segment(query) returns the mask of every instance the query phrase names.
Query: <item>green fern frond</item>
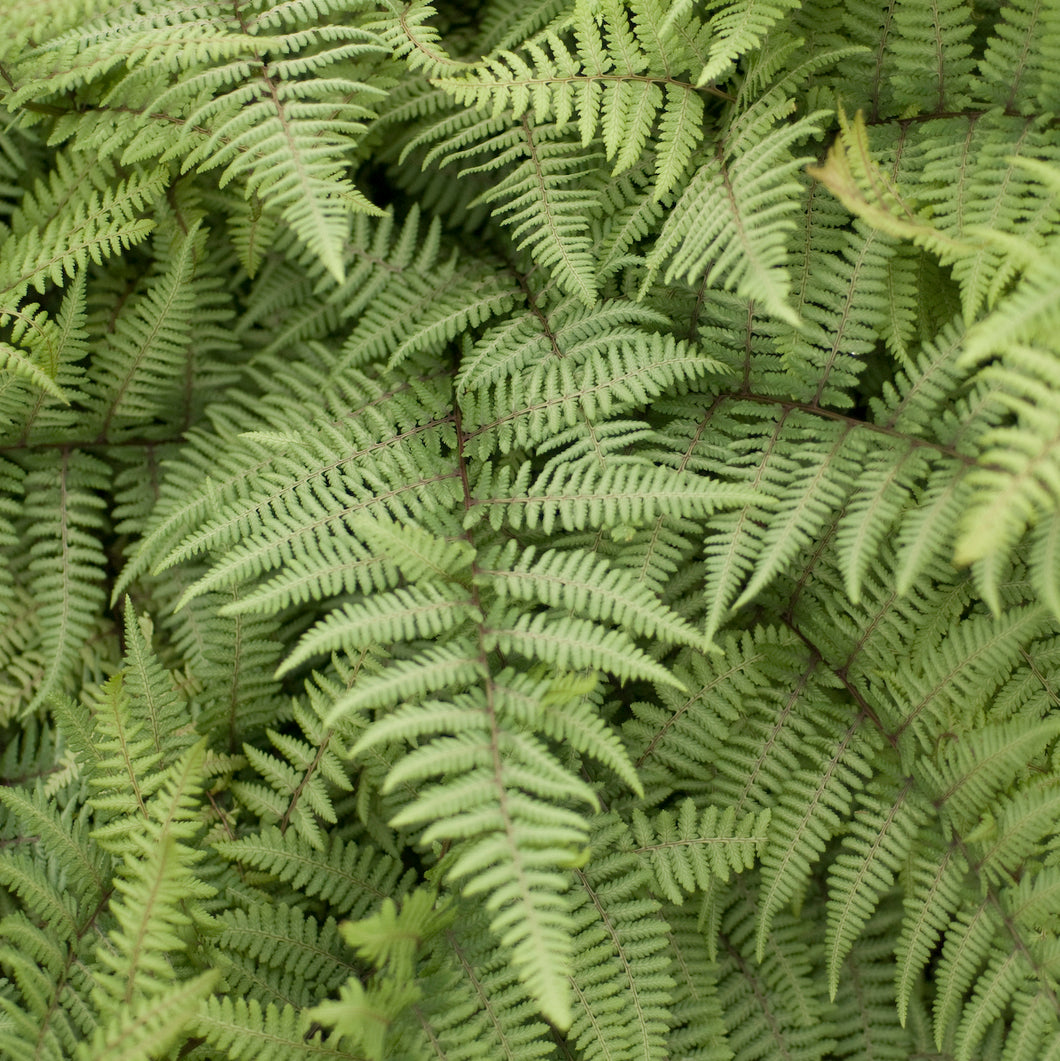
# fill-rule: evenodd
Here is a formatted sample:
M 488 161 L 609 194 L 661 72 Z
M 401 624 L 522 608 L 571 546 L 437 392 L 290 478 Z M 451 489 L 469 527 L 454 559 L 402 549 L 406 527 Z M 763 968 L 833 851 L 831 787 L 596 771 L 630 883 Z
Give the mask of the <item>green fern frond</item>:
M 749 494 L 738 486 L 710 481 L 636 461 L 599 466 L 559 465 L 522 489 L 522 484 L 499 476 L 492 482 L 484 476 L 479 495 L 491 489 L 494 496 L 478 496 L 473 503 L 487 509 L 487 517 L 496 528 L 505 523 L 517 530 L 524 527 L 550 533 L 557 525 L 570 532 L 591 528 L 635 525 L 663 514 L 678 518 L 708 515 L 717 508 L 725 508 L 742 503 Z
M 93 1061 L 101 1057 L 114 1057 L 129 1061 L 149 1061 L 179 1041 L 190 1024 L 198 1007 L 218 982 L 217 970 L 208 970 L 182 982 L 164 995 L 140 997 L 104 1026 L 99 1027 L 91 1038 L 81 1043 L 75 1055 L 76 1061 Z
M 791 0 L 771 0 L 771 2 L 746 4 L 736 1 L 725 3 L 721 0 L 710 5 L 716 11 L 705 25 L 711 37 L 709 56 L 698 77 L 698 84 L 703 85 L 716 81 L 729 72 L 736 59 L 760 44 L 770 29 L 797 5 Z
M 293 832 L 313 848 L 321 850 L 326 846 L 319 822 L 332 823 L 337 821 L 331 791 L 351 791 L 352 785 L 343 766 L 344 750 L 340 737 L 324 728 L 322 724 L 300 705 L 296 705 L 293 718 L 302 731 L 302 739 L 267 729 L 266 734 L 279 754 L 269 754 L 250 744 L 243 744 L 247 762 L 264 781 L 264 785 L 243 781 L 232 781 L 229 787 L 240 803 L 263 821 L 277 820 L 282 834 L 293 826 Z
M 653 36 L 653 16 L 642 10 L 634 21 L 638 34 L 630 34 L 625 12 L 614 4 L 604 21 L 606 45 L 594 18 L 575 17 L 577 46 L 574 51 L 560 36 L 548 32 L 527 44 L 526 58 L 513 51 L 502 52 L 471 71 L 434 80 L 453 98 L 465 106 L 491 111 L 494 117 L 508 111 L 516 122 L 530 115 L 537 126 L 554 121 L 558 127 L 576 123 L 583 148 L 599 135 L 603 140 L 606 158 L 618 174 L 638 162 L 658 123 L 657 143 L 653 143 L 656 175 L 654 196 L 661 199 L 680 179 L 701 137 L 705 102 L 695 86 L 672 76 L 681 63 L 675 54 L 664 61 Z M 641 47 L 642 40 L 656 53 L 650 56 Z
M 284 832 L 275 826 L 266 826 L 260 833 L 217 843 L 217 849 L 222 856 L 244 866 L 268 873 L 308 898 L 324 902 L 340 916 L 358 919 L 387 895 L 398 899 L 410 886 L 410 877 L 398 860 L 379 851 L 371 845 L 345 841 L 333 836 L 325 840 L 324 850 L 314 848 L 293 830 Z
M 13 307 L 31 287 L 43 294 L 48 283 L 59 285 L 92 262 L 98 263 L 131 247 L 145 239 L 155 224 L 140 215 L 151 207 L 162 193 L 164 186 L 163 175 L 134 171 L 126 179 L 97 192 L 91 182 L 82 182 L 71 189 L 72 196 L 64 197 L 63 209 L 41 226 L 29 228 L 23 236 L 10 235 L 1 247 L 4 265 L 0 269 L 0 296 L 6 305 Z
M 854 722 L 833 746 L 820 755 L 818 768 L 797 771 L 778 795 L 778 804 L 773 813 L 769 838 L 761 854 L 762 870 L 762 893 L 756 940 L 756 956 L 761 960 L 765 952 L 770 927 L 777 912 L 796 895 L 800 885 L 839 828 L 841 819 L 851 811 L 855 791 L 872 772 L 868 762 L 871 744 L 862 733 L 860 723 Z
M 66 685 L 74 662 L 102 609 L 105 556 L 97 534 L 104 525 L 102 492 L 109 486 L 110 467 L 95 456 L 78 450 L 64 450 L 58 462 L 47 459 L 27 460 L 27 474 L 24 483 L 27 499 L 19 525 L 29 556 L 27 585 L 37 604 L 36 635 L 46 668 L 44 679 L 36 687 L 26 708 L 35 710 Z
M 893 887 L 896 876 L 907 861 L 928 818 L 928 808 L 909 779 L 881 777 L 858 795 L 857 801 L 863 808 L 843 840 L 843 852 L 832 863 L 829 870 L 829 896 L 827 937 L 830 995 L 835 999 L 843 974 L 843 964 L 883 897 Z
M 572 983 L 574 990 L 573 1022 L 566 1037 L 581 1050 L 586 1058 L 659 1059 L 667 1056 L 666 1034 L 670 1022 L 667 1002 L 673 984 L 664 957 L 667 951 L 669 927 L 660 915 L 659 904 L 643 895 L 648 872 L 634 854 L 617 852 L 582 869 L 575 869 L 571 915 L 575 929 Z M 596 824 L 593 842 L 610 849 L 616 837 L 629 837 L 624 823 L 606 818 Z
M 204 748 L 201 743 L 184 754 L 171 770 L 161 775 L 165 783 L 150 801 L 143 832 L 129 839 L 123 873 L 113 879 L 115 894 L 108 907 L 114 926 L 108 934 L 108 943 L 97 948 L 98 969 L 92 994 L 100 1019 L 92 1036 L 79 1044 L 75 1056 L 86 1058 L 112 1054 L 146 1059 L 168 1049 L 179 1038 L 194 1016 L 197 1007 L 217 982 L 219 973 L 210 969 L 190 976 L 178 957 L 187 947 L 184 931 L 195 922 L 205 928 L 206 919 L 198 904 L 215 893 L 194 874 L 193 866 L 203 857 L 190 846 L 199 830 L 197 799 Z
M 1010 111 L 1032 113 L 1053 110 L 1057 99 L 1056 92 L 1048 72 L 1051 54 L 1060 38 L 1060 21 L 1055 10 L 1048 6 L 1041 7 L 1026 0 L 1015 0 L 1002 9 L 978 66 L 979 79 L 978 95 Z
M 321 920 L 295 906 L 274 902 L 248 902 L 246 909 L 231 909 L 221 918 L 213 945 L 229 991 L 237 996 L 253 998 L 265 1004 L 293 1001 L 301 1007 L 308 1007 L 319 995 L 333 993 L 351 976 L 360 972 L 346 948 L 335 920 L 329 917 Z
M 213 995 L 207 999 L 195 1018 L 195 1029 L 217 1049 L 225 1052 L 224 1056 L 235 1061 L 314 1061 L 318 1059 L 333 1059 L 337 1061 L 357 1061 L 362 1056 L 359 1049 L 344 1046 L 339 1035 L 322 1035 L 310 1027 L 311 1023 L 307 1015 L 291 1006 L 262 1005 L 256 1000 Z
M 697 631 L 665 608 L 654 595 L 637 583 L 630 571 L 614 569 L 591 554 L 580 550 L 538 552 L 532 547 L 520 556 L 510 543 L 494 554 L 486 553 L 477 560 L 476 571 L 504 601 L 509 598 L 537 602 L 555 609 L 560 608 L 596 622 L 609 621 L 637 636 L 657 637 L 671 643 L 701 646 L 703 637 Z
M 365 1061 L 742 1061 L 939 1058 L 948 1061 L 1060 1061 L 1060 722 L 1057 302 L 1057 5 L 1018 0 L 677 0 L 45 0 L 9 7 L 0 46 L 0 925 L 0 1055 L 21 1061 L 326 1057 Z
M 811 973 L 820 958 L 821 940 L 798 931 L 798 919 L 786 910 L 774 921 L 761 962 L 754 955 L 753 926 L 756 913 L 754 896 L 742 875 L 721 901 L 724 907 L 719 916 L 718 959 L 720 970 L 718 996 L 728 1032 L 727 1043 L 736 1059 L 776 1055 L 806 1058 L 826 1056 L 834 1045 L 822 980 Z
M 771 811 L 750 812 L 737 821 L 735 808 L 711 806 L 700 809 L 694 799 L 685 799 L 676 814 L 663 810 L 650 819 L 641 811 L 634 809 L 631 826 L 637 845 L 635 852 L 650 864 L 658 891 L 674 904 L 680 905 L 688 892 L 707 891 L 715 880 L 727 882 L 730 875 L 751 867 L 765 842 Z
M 294 653 L 286 660 L 279 673 L 284 673 L 313 656 L 341 649 L 352 652 L 377 644 L 430 638 L 453 632 L 466 620 L 477 618 L 467 593 L 456 589 L 447 593 L 428 586 L 421 589 L 411 586 L 384 594 L 377 594 L 357 604 L 348 604 L 328 616 L 304 635 Z
M 825 112 L 814 112 L 794 122 L 776 125 L 792 108 L 769 96 L 734 120 L 716 150 L 714 159 L 700 166 L 681 195 L 646 261 L 649 281 L 666 264 L 665 283 L 679 276 L 691 284 L 705 277 L 708 284 L 718 284 L 760 301 L 775 316 L 796 325 L 797 319 L 787 303 L 791 283 L 786 270 L 785 234 L 794 224 L 793 200 L 800 187 L 793 175 L 808 159 L 790 154 L 793 146 L 805 138 L 818 135 Z
M 963 0 L 937 0 L 926 7 L 914 0 L 897 0 L 894 12 L 894 27 L 887 43 L 892 54 L 896 77 L 894 93 L 895 105 L 900 110 L 914 112 L 939 112 L 962 109 L 969 103 L 969 94 L 959 88 L 968 82 L 974 68 L 970 38 L 973 30 L 971 6 Z
M 893 900 L 867 921 L 859 947 L 844 960 L 832 1011 L 836 1044 L 832 1051 L 836 1057 L 854 1059 L 871 1042 L 870 1048 L 881 1061 L 903 1061 L 917 1048 L 914 1036 L 899 1021 L 894 999 L 893 933 L 902 910 Z
M 933 204 L 932 220 L 939 230 L 954 239 L 976 244 L 974 252 L 955 261 L 952 273 L 961 286 L 965 322 L 972 323 L 984 302 L 993 306 L 1017 269 L 1017 262 L 1004 245 L 997 245 L 983 235 L 985 231 L 1020 234 L 1021 254 L 1032 253 L 1032 248 L 1041 246 L 1056 228 L 1055 204 L 1026 163 L 1049 161 L 1056 165 L 1060 155 L 1039 123 L 992 111 L 980 116 L 972 128 L 965 119 L 947 119 L 952 138 L 946 136 L 947 146 L 934 145 L 924 153 L 920 198 Z M 963 176 L 958 182 L 952 178 L 955 172 Z

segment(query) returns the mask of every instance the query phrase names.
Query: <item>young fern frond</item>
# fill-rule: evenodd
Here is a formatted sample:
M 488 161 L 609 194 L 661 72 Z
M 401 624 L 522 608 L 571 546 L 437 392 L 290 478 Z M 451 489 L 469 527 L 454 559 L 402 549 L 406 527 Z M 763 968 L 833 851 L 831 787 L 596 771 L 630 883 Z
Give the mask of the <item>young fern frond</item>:
M 264 785 L 234 780 L 228 788 L 241 804 L 265 822 L 276 819 L 282 834 L 292 827 L 295 835 L 315 850 L 324 850 L 325 841 L 319 822 L 334 824 L 337 820 L 330 791 L 350 791 L 352 785 L 343 766 L 344 747 L 340 738 L 328 730 L 303 707 L 295 705 L 294 720 L 304 733 L 301 739 L 271 730 L 266 733 L 279 754 L 267 754 L 252 744 L 243 744 L 247 762 L 265 781 Z

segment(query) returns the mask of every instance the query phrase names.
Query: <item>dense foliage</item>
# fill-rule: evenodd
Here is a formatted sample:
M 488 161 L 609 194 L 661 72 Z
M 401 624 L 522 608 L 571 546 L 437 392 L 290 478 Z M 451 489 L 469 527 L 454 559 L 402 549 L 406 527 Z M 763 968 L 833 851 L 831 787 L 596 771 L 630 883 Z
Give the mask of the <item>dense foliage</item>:
M 800 1061 L 1060 1061 L 1060 43 L 1060 4 L 1038 0 L 4 0 L 0 63 L 0 1057 L 14 1061 L 197 1059 Z

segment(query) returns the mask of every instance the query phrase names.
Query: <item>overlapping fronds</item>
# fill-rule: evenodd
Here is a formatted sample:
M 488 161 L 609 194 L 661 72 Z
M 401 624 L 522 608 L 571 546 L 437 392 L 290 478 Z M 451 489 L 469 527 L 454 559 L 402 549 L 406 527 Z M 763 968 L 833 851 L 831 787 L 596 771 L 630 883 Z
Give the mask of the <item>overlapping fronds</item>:
M 345 1058 L 351 1061 L 741 1061 L 938 1058 L 948 1061 L 1060 1061 L 1060 463 L 1060 181 L 1056 143 L 1060 25 L 1055 3 L 888 0 L 121 0 L 41 0 L 0 11 L 0 1056 L 18 1061 Z

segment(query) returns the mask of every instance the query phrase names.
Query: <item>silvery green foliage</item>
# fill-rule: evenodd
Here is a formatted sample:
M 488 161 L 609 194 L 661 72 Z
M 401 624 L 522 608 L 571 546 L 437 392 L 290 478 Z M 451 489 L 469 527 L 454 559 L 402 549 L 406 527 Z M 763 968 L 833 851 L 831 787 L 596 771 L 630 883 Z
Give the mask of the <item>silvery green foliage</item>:
M 1060 1059 L 1060 699 L 1060 456 L 1059 9 L 1027 0 L 478 0 L 44 0 L 5 6 L 0 66 L 0 1056 L 21 1059 L 678 1059 Z

